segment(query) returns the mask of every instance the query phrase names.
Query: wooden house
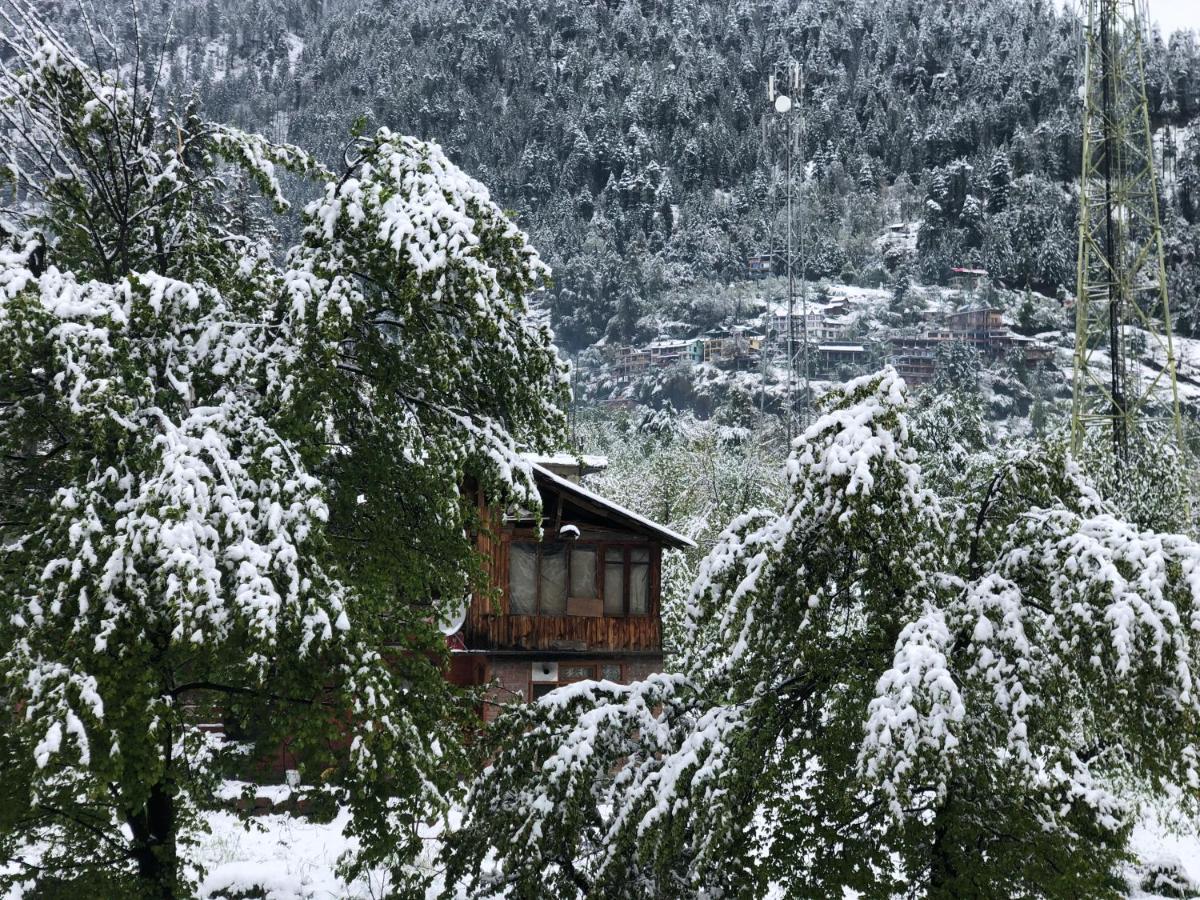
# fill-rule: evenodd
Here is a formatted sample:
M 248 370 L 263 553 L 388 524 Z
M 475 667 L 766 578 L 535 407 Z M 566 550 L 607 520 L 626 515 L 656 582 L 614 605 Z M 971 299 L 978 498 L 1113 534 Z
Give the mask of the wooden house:
M 972 295 L 989 275 L 988 270 L 967 267 L 951 267 L 950 272 L 949 283 L 951 287 Z
M 477 540 L 489 566 L 490 588 L 474 595 L 460 631 L 451 638 L 451 681 L 465 685 L 493 684 L 483 711 L 485 720 L 493 719 L 501 702 L 530 702 L 562 684 L 589 679 L 607 679 L 624 684 L 662 669 L 661 564 L 663 549 L 695 547 L 688 539 L 584 488 L 577 480 L 589 470 L 586 460 L 551 458 L 532 463 L 542 505 L 540 520 L 526 510 L 490 511 L 492 523 Z
M 971 344 L 984 355 L 991 356 L 997 355 L 1007 348 L 1009 341 L 1009 331 L 1004 322 L 1002 309 L 994 307 L 979 307 L 960 310 L 947 314 L 944 320 L 947 328 L 956 340 L 964 341 Z
M 868 357 L 867 348 L 860 344 L 841 343 L 818 344 L 817 351 L 817 364 L 821 372 L 831 372 L 844 365 L 857 366 L 862 366 L 866 364 Z

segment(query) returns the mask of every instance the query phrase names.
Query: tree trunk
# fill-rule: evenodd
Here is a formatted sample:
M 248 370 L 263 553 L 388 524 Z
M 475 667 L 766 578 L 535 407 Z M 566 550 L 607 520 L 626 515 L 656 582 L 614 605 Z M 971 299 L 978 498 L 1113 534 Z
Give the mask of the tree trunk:
M 144 897 L 156 900 L 174 900 L 178 896 L 176 830 L 176 811 L 170 785 L 164 781 L 153 785 L 145 805 L 142 809 L 126 816 L 134 837 L 133 856 L 137 864 Z
M 933 844 L 931 850 L 929 883 L 927 893 L 928 900 L 952 900 L 959 895 L 956 893 L 960 875 L 952 849 L 949 845 L 948 824 L 952 820 L 953 788 L 951 788 L 936 815 Z

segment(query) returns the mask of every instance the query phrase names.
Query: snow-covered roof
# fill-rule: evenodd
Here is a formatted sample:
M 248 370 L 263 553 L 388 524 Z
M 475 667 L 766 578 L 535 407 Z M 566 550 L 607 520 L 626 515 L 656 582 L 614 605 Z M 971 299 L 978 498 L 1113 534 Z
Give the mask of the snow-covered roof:
M 615 518 L 624 520 L 640 530 L 648 531 L 663 539 L 665 543 L 678 548 L 696 548 L 695 542 L 673 530 L 657 523 L 556 474 L 544 466 L 533 463 L 535 476 L 548 482 L 564 494 L 578 498 L 594 506 L 600 507 Z
M 818 351 L 856 352 L 864 352 L 865 348 L 860 345 L 827 344 L 818 346 Z
M 827 311 L 835 306 L 841 307 L 843 303 L 823 303 L 811 299 L 807 303 L 807 316 L 823 315 Z M 786 304 L 773 304 L 770 309 L 770 314 L 776 317 L 787 317 L 788 311 Z M 798 298 L 794 305 L 793 314 L 796 318 L 805 316 L 804 305 Z
M 597 472 L 601 469 L 608 469 L 608 457 L 589 454 L 573 454 L 564 450 L 553 454 L 520 454 L 526 461 L 542 467 L 581 467 Z

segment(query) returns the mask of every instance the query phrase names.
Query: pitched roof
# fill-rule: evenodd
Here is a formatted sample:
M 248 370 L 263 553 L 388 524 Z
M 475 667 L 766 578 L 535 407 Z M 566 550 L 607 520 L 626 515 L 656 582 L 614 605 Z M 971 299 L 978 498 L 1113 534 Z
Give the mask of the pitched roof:
M 652 521 L 557 474 L 534 462 L 531 467 L 537 480 L 564 495 L 580 505 L 591 508 L 637 531 L 650 534 L 660 539 L 669 546 L 680 549 L 685 548 L 693 549 L 697 546 L 694 541 L 666 527 Z

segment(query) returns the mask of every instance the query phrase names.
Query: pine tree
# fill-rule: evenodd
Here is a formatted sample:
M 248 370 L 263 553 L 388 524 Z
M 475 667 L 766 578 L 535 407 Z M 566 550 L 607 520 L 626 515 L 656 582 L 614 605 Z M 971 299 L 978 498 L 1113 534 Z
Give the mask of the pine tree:
M 1000 213 L 1007 207 L 1009 186 L 1012 180 L 1012 172 L 1007 156 L 1003 150 L 999 149 L 993 153 L 987 172 L 987 201 L 986 208 L 988 213 Z

